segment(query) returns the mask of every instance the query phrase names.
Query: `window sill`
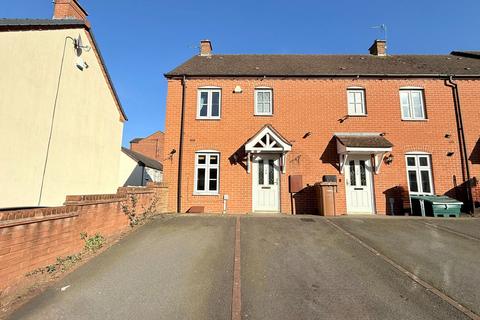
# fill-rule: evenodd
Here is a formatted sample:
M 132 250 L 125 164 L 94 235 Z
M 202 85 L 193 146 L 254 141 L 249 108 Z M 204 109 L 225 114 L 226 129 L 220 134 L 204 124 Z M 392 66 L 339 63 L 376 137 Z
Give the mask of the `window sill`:
M 217 196 L 220 194 L 217 192 L 193 192 L 193 195 L 196 196 Z
M 201 118 L 197 117 L 196 120 L 200 120 L 211 121 L 218 121 L 222 119 L 220 118 Z
M 254 116 L 265 117 L 273 117 L 273 114 L 254 114 Z
M 369 115 L 365 114 L 348 114 L 348 117 L 366 117 Z
M 430 119 L 403 119 L 402 117 L 401 121 L 410 122 L 426 122 Z

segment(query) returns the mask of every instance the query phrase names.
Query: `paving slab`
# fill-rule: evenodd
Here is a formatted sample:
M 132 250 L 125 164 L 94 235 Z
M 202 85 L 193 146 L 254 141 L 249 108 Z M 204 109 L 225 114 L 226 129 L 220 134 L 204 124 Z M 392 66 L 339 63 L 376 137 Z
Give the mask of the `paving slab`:
M 421 278 L 477 314 L 480 314 L 480 274 L 477 269 L 480 261 L 480 242 L 476 240 L 471 240 L 443 229 L 429 227 L 421 221 L 431 223 L 432 219 L 424 219 L 396 218 L 392 219 L 358 218 L 333 218 L 332 221 L 391 259 L 403 267 Z M 435 220 L 437 224 L 454 229 L 458 232 L 473 234 L 478 223 L 476 219 L 455 220 L 449 219 L 447 220 Z
M 231 312 L 232 272 L 234 233 L 235 219 L 224 217 L 194 217 L 180 216 L 167 221 L 160 219 L 153 221 L 94 259 L 36 298 L 12 315 L 10 319 L 178 319 L 229 319 Z M 71 286 L 63 292 L 61 288 L 67 285 Z
M 329 224 L 321 217 L 279 217 L 241 218 L 241 231 L 242 319 L 466 319 L 465 315 L 421 286 Z

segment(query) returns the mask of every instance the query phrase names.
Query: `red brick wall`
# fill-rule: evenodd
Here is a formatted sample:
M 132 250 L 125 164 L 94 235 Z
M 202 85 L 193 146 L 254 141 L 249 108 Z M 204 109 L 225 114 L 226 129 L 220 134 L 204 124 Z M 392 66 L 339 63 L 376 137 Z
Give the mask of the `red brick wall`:
M 203 79 L 187 80 L 183 167 L 182 204 L 183 212 L 192 206 L 203 205 L 207 212 L 222 212 L 223 195 L 228 194 L 230 198 L 228 204 L 230 213 L 243 213 L 252 211 L 252 177 L 241 165 L 232 165 L 228 158 L 264 125 L 269 123 L 293 144 L 292 151 L 288 154 L 286 173 L 281 175 L 281 212 L 291 212 L 288 175 L 302 175 L 306 190 L 296 195 L 297 211 L 308 213 L 317 209 L 313 190 L 307 186 L 321 180 L 323 175 L 332 174 L 338 176 L 337 210 L 342 213 L 346 212 L 344 176 L 338 173 L 336 147 L 332 139 L 334 132 L 386 132 L 386 138 L 394 144 L 393 153 L 394 159 L 391 165 L 382 164 L 381 172 L 374 176 L 376 210 L 380 215 L 387 212 L 387 197 L 391 195 L 405 201 L 404 190 L 408 190 L 405 165 L 405 152 L 422 151 L 431 153 L 435 194 L 445 194 L 455 188 L 455 177 L 459 185 L 462 179 L 457 133 L 451 88 L 445 86 L 443 80 L 425 79 L 240 79 Z M 213 149 L 221 152 L 220 176 L 220 194 L 216 196 L 193 196 L 194 152 L 202 149 Z M 479 81 L 458 81 L 464 114 L 469 155 L 478 144 L 480 99 L 477 92 Z M 168 80 L 165 149 L 165 159 L 172 148 L 178 150 L 182 88 L 180 80 Z M 427 121 L 402 121 L 399 97 L 399 88 L 405 86 L 424 87 Z M 202 86 L 217 86 L 222 88 L 221 120 L 196 120 L 197 88 Z M 366 91 L 366 105 L 368 117 L 350 117 L 345 122 L 338 121 L 347 114 L 347 100 L 346 89 L 350 86 L 363 86 Z M 271 87 L 274 92 L 274 115 L 270 117 L 254 116 L 254 90 L 256 86 Z M 164 161 L 164 178 L 171 188 L 169 196 L 169 210 L 176 210 L 178 153 Z M 471 164 L 472 176 L 480 176 L 480 166 L 478 162 Z M 234 95 L 233 90 L 239 84 L 244 93 Z M 313 132 L 309 137 L 303 138 L 306 132 Z M 454 152 L 453 156 L 448 157 L 447 152 Z
M 82 8 L 76 0 L 55 0 L 54 11 L 54 16 L 53 14 L 54 19 L 65 19 L 72 18 L 87 21 L 87 16 Z
M 460 101 L 462 109 L 467 148 L 467 157 L 469 160 L 471 174 L 473 185 L 473 198 L 478 211 L 480 208 L 480 139 L 480 102 L 478 97 L 479 81 L 469 80 L 471 81 L 457 81 L 460 95 Z
M 130 150 L 137 152 L 154 159 L 162 163 L 164 158 L 163 159 L 164 149 L 164 132 L 159 131 L 137 142 L 131 144 Z
M 58 257 L 62 257 L 80 252 L 84 246 L 84 242 L 80 237 L 80 233 L 85 232 L 92 236 L 98 233 L 107 238 L 117 235 L 129 228 L 129 219 L 122 210 L 122 205 L 132 205 L 128 198 L 133 195 L 138 199 L 135 212 L 142 213 L 149 209 L 156 213 L 167 213 L 167 206 L 168 188 L 160 184 L 152 184 L 145 188 L 119 188 L 117 194 L 107 195 L 67 196 L 66 205 L 62 207 L 11 211 L 0 212 L 0 298 L 12 292 L 22 281 L 27 273 L 55 262 Z

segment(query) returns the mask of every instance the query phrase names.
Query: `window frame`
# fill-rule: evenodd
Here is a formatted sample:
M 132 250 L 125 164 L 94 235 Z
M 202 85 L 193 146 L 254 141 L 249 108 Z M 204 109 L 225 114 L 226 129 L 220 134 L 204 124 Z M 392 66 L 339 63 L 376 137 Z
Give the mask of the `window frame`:
M 427 116 L 426 107 L 425 101 L 424 88 L 418 87 L 403 87 L 399 89 L 399 94 L 401 114 L 401 119 L 407 121 L 423 121 L 428 120 Z M 412 92 L 418 92 L 420 93 L 422 112 L 422 117 L 415 117 L 412 96 Z M 402 102 L 402 92 L 408 92 L 408 98 L 410 117 L 407 117 L 404 113 Z
M 352 117 L 359 116 L 367 116 L 366 99 L 366 92 L 365 88 L 361 87 L 348 87 L 347 90 L 347 112 L 348 116 L 354 116 Z M 361 104 L 363 113 L 351 113 L 350 110 L 350 93 L 361 93 L 362 99 Z
M 433 179 L 432 160 L 431 154 L 423 152 L 413 152 L 405 154 L 405 164 L 407 180 L 409 195 L 434 195 L 435 193 L 434 183 Z M 429 175 L 430 192 L 424 192 L 421 178 L 421 171 L 428 171 Z M 418 191 L 411 191 L 410 186 L 410 182 L 409 171 L 416 171 L 416 180 Z M 427 166 L 420 166 L 420 157 L 423 157 L 427 159 Z M 408 166 L 408 158 L 411 157 L 415 159 L 415 166 Z
M 264 87 L 256 87 L 254 90 L 254 115 L 257 116 L 273 116 L 273 111 L 274 113 L 273 106 L 273 90 L 272 88 Z M 258 112 L 257 103 L 258 105 L 258 95 L 256 95 L 260 92 L 269 92 L 270 94 L 270 112 Z
M 194 195 L 218 195 L 220 188 L 220 152 L 215 151 L 211 150 L 204 150 L 195 152 L 194 167 Z M 205 190 L 197 190 L 198 169 L 205 169 L 205 175 L 204 180 Z M 217 174 L 216 179 L 217 183 L 216 186 L 216 190 L 210 190 L 209 181 L 210 183 L 210 169 L 217 169 Z M 201 156 L 205 156 L 205 164 L 199 164 L 197 159 Z M 210 161 L 211 156 L 217 156 L 217 164 L 211 164 Z
M 199 120 L 220 120 L 221 118 L 222 100 L 222 91 L 220 87 L 201 87 L 197 89 L 197 108 L 196 119 Z M 219 94 L 219 107 L 218 116 L 212 116 L 212 96 L 215 91 Z M 207 114 L 206 116 L 202 116 L 200 115 L 201 107 L 201 95 L 203 92 L 207 92 L 208 101 L 207 102 Z

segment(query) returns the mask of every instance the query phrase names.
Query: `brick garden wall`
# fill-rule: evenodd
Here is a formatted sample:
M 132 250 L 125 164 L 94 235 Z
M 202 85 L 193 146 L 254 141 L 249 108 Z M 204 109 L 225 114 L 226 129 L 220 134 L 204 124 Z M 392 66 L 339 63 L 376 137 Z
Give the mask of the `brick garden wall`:
M 60 207 L 7 211 L 0 212 L 0 298 L 12 292 L 22 281 L 27 273 L 55 262 L 57 258 L 78 253 L 83 249 L 85 242 L 80 237 L 80 233 L 86 233 L 93 236 L 98 233 L 107 239 L 119 235 L 130 228 L 130 220 L 123 210 L 127 207 L 130 212 L 153 214 L 167 212 L 167 206 L 168 188 L 162 184 L 150 184 L 145 188 L 133 187 L 119 188 L 117 194 L 105 195 L 68 196 L 64 206 Z M 135 201 L 135 209 L 132 208 L 132 197 Z

